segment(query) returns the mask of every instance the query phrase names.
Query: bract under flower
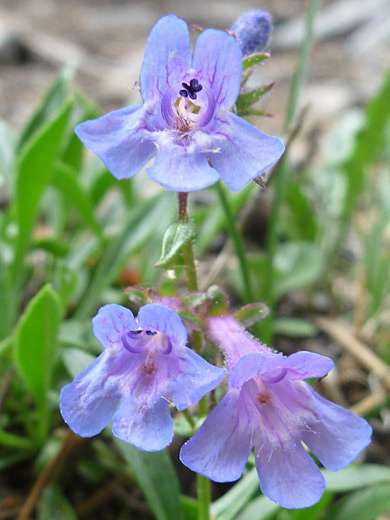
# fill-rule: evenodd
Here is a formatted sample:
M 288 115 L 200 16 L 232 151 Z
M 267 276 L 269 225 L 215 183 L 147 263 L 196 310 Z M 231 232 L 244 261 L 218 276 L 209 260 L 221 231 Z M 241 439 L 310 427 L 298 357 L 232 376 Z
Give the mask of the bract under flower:
M 172 14 L 160 19 L 152 30 L 148 39 L 140 75 L 141 92 L 144 103 L 109 113 L 95 120 L 87 121 L 77 126 L 75 131 L 84 144 L 100 157 L 112 174 L 119 179 L 132 177 L 156 154 L 156 161 L 147 171 L 148 176 L 169 190 L 185 192 L 201 189 L 214 184 L 220 177 L 232 190 L 237 191 L 268 169 L 279 159 L 285 149 L 278 137 L 268 136 L 231 112 L 239 92 L 242 70 L 242 51 L 234 37 L 222 31 L 211 29 L 206 30 L 198 37 L 192 58 L 189 33 L 185 22 Z
M 349 411 L 324 399 L 302 380 L 311 377 L 324 377 L 333 366 L 331 359 L 309 352 L 299 352 L 288 357 L 268 351 L 264 353 L 264 345 L 259 345 L 258 352 L 254 351 L 256 341 L 241 330 L 241 336 L 238 332 L 239 325 L 228 315 L 224 325 L 222 317 L 212 318 L 210 325 L 212 336 L 225 353 L 230 369 L 228 380 L 228 392 L 208 417 L 196 434 L 182 448 L 180 457 L 182 462 L 192 470 L 218 482 L 234 481 L 240 477 L 245 467 L 250 451 L 254 446 L 256 466 L 263 493 L 285 508 L 304 508 L 312 505 L 319 500 L 325 489 L 325 481 L 318 467 L 302 445 L 302 440 L 318 458 L 324 466 L 333 471 L 339 470 L 352 462 L 369 443 L 372 429 L 366 421 Z M 243 357 L 237 361 L 237 353 L 243 345 Z M 214 331 L 219 328 L 219 337 Z
M 80 436 L 87 437 L 97 434 L 113 419 L 113 432 L 115 436 L 145 451 L 159 451 L 171 442 L 173 435 L 173 423 L 169 409 L 170 402 L 174 402 L 178 410 L 182 410 L 194 404 L 204 395 L 218 385 L 225 375 L 225 370 L 212 366 L 186 346 L 187 334 L 179 316 L 169 308 L 158 304 L 149 304 L 141 308 L 136 321 L 130 310 L 112 303 L 101 308 L 93 320 L 93 330 L 96 337 L 106 350 L 70 384 L 64 387 L 60 396 L 61 413 L 71 429 Z

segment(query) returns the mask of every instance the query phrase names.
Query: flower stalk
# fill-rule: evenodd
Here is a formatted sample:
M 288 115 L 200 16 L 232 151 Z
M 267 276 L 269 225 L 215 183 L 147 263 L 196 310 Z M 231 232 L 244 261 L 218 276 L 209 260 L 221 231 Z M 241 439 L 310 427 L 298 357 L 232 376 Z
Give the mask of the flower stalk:
M 202 475 L 197 474 L 198 517 L 198 520 L 209 520 L 210 516 L 211 488 L 210 480 Z M 192 238 L 182 246 L 182 254 L 187 276 L 187 283 L 189 291 L 194 291 L 198 290 L 197 276 L 194 255 Z M 189 221 L 188 212 L 188 193 L 184 192 L 178 192 L 178 219 L 179 223 L 185 223 Z M 207 404 L 206 395 L 198 402 L 198 413 L 200 417 L 207 415 Z M 202 335 L 198 332 L 194 330 L 193 338 L 196 349 L 198 350 L 202 344 Z

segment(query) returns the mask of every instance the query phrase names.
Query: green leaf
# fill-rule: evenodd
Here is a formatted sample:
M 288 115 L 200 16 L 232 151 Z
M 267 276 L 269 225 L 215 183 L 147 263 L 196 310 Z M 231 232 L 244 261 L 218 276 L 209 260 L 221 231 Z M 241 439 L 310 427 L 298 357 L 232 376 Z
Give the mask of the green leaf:
M 118 439 L 114 438 L 115 443 L 132 470 L 142 492 L 155 516 L 156 520 L 182 520 L 182 513 L 180 505 L 180 490 L 178 480 L 171 460 L 166 450 L 152 453 L 140 451 L 131 445 L 124 442 Z
M 274 333 L 280 335 L 290 337 L 312 338 L 318 335 L 318 329 L 315 324 L 303 319 L 293 318 L 276 318 L 273 322 L 273 329 Z
M 274 517 L 275 512 L 280 509 L 278 505 L 270 500 L 265 496 L 261 496 L 252 500 L 246 508 L 238 515 L 236 520 L 268 520 Z
M 74 510 L 68 501 L 61 492 L 58 487 L 53 484 L 50 484 L 45 487 L 37 509 L 37 520 L 77 520 L 77 516 Z
M 150 302 L 150 300 L 149 296 L 151 292 L 150 289 L 146 289 L 141 287 L 129 287 L 125 289 L 125 294 L 129 297 L 130 301 L 134 303 L 139 306 L 141 306 L 145 305 Z
M 73 70 L 70 68 L 64 68 L 54 81 L 45 95 L 40 106 L 36 110 L 20 135 L 18 146 L 18 151 L 20 151 L 24 146 L 34 135 L 37 132 L 50 121 L 53 117 L 64 105 L 69 95 L 69 81 L 73 75 Z
M 60 190 L 67 203 L 73 205 L 83 219 L 85 224 L 101 238 L 102 238 L 102 231 L 100 226 L 95 217 L 93 206 L 88 194 L 82 186 L 74 171 L 63 163 L 56 163 L 51 179 L 51 184 L 55 187 Z
M 162 246 L 162 252 L 160 258 L 155 265 L 158 267 L 166 267 L 173 261 L 175 257 L 180 251 L 183 245 L 193 238 L 194 232 L 193 226 L 189 223 L 174 223 L 169 226 L 164 235 Z
M 72 107 L 72 101 L 68 100 L 60 109 L 33 137 L 24 148 L 18 159 L 16 167 L 15 194 L 16 217 L 19 233 L 18 233 L 13 270 L 13 276 L 16 277 L 23 261 L 24 252 L 27 248 L 29 237 L 38 213 L 38 206 L 45 189 L 48 185 L 54 161 L 58 153 Z
M 376 520 L 380 515 L 390 512 L 390 503 L 389 482 L 370 487 L 364 490 L 360 490 L 340 500 L 327 518 L 330 520 Z
M 203 321 L 199 313 L 189 309 L 179 309 L 175 312 L 177 312 L 181 318 L 189 323 L 195 330 L 202 331 L 203 329 Z
M 15 158 L 16 141 L 14 132 L 12 130 L 4 121 L 0 120 L 0 188 L 9 188 L 11 183 L 13 167 Z
M 245 329 L 253 325 L 253 324 L 267 316 L 269 312 L 268 306 L 264 303 L 252 303 L 254 304 L 249 304 L 242 307 L 240 309 L 233 313 L 233 317 L 239 321 Z
M 120 269 L 128 262 L 132 255 L 139 251 L 142 247 L 154 234 L 156 227 L 156 222 L 160 222 L 164 219 L 170 219 L 173 212 L 168 209 L 172 207 L 170 203 L 172 195 L 172 192 L 161 192 L 156 197 L 152 197 L 144 201 L 128 214 L 127 219 L 119 235 L 112 238 L 105 246 L 104 252 L 97 266 L 92 279 L 90 282 L 76 313 L 77 319 L 84 319 L 94 310 L 102 292 L 106 289 L 116 276 Z
M 69 249 L 67 245 L 57 239 L 52 237 L 44 238 L 32 241 L 31 249 L 42 249 L 50 253 L 56 257 L 64 257 L 68 253 Z
M 243 72 L 249 68 L 269 58 L 271 54 L 267 53 L 255 53 L 248 56 L 243 59 Z
M 390 482 L 390 468 L 377 464 L 365 464 L 363 465 L 352 465 L 338 471 L 334 472 L 325 469 L 321 471 L 327 482 L 327 490 L 337 492 L 344 492 L 375 484 L 381 483 Z
M 91 364 L 96 358 L 90 354 L 84 351 L 77 348 L 68 348 L 63 351 L 62 358 L 65 366 L 69 374 L 74 378 Z
M 18 322 L 15 338 L 15 354 L 17 367 L 35 399 L 40 417 L 41 425 L 40 435 L 45 436 L 47 427 L 47 392 L 50 386 L 57 341 L 57 334 L 61 318 L 62 311 L 58 296 L 49 285 L 45 285 L 29 303 L 23 315 Z
M 211 508 L 210 509 L 212 516 L 219 520 L 235 520 L 238 514 L 249 502 L 255 493 L 259 488 L 259 481 L 256 469 L 254 467 L 236 484 L 226 493 L 220 498 L 211 504 Z
M 14 316 L 16 303 L 15 292 L 11 281 L 9 265 L 3 260 L 4 251 L 0 244 L 0 313 L 1 317 L 0 322 L 0 340 L 2 340 L 10 334 L 12 330 L 14 322 Z
M 299 241 L 289 241 L 289 242 L 278 244 L 274 261 L 275 270 L 277 274 L 273 290 L 274 290 L 275 298 L 278 299 L 292 291 L 312 284 L 321 277 L 324 271 L 325 265 L 324 259 L 320 249 L 317 245 L 309 242 Z
M 184 495 L 180 495 L 180 501 L 183 513 L 184 519 L 185 520 L 198 520 L 198 504 L 197 500 L 194 499 Z
M 274 83 L 269 83 L 267 85 L 239 95 L 237 99 L 236 104 L 237 113 L 240 115 L 252 105 L 255 103 L 273 87 Z
M 207 294 L 208 294 L 210 298 L 210 302 L 209 313 L 212 315 L 220 315 L 224 314 L 229 311 L 230 306 L 227 295 L 219 286 L 213 285 L 207 290 Z

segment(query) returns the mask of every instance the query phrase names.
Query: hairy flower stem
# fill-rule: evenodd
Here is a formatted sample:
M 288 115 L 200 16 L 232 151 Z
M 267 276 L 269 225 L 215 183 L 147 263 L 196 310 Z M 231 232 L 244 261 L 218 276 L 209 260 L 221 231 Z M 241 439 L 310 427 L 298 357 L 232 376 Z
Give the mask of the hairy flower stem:
M 209 520 L 210 516 L 211 487 L 209 479 L 203 476 L 198 474 L 197 479 L 198 511 L 198 520 Z M 182 250 L 183 259 L 186 270 L 187 278 L 187 283 L 189 291 L 194 291 L 198 290 L 197 276 L 194 257 L 192 240 L 190 239 L 183 245 Z M 178 221 L 182 223 L 189 222 L 188 213 L 187 209 L 188 193 L 182 192 L 178 192 L 178 199 L 179 208 L 178 215 Z M 198 402 L 198 413 L 200 417 L 207 415 L 207 396 L 205 396 Z M 194 331 L 193 338 L 196 349 L 199 350 L 202 344 L 202 338 L 201 333 Z
M 188 289 L 191 291 L 197 291 L 198 289 L 197 276 L 194 257 L 192 240 L 190 239 L 183 245 L 182 249 L 182 253 L 185 266 L 186 270 Z M 180 223 L 184 223 L 188 222 L 187 203 L 188 197 L 188 193 L 179 192 L 178 196 L 179 204 L 179 209 L 178 220 Z

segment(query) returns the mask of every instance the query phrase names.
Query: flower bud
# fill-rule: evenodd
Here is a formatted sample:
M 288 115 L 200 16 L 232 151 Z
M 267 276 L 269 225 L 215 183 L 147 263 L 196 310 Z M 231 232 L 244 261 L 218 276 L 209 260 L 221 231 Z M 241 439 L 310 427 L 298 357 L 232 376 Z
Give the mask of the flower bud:
M 237 19 L 232 25 L 230 29 L 236 36 L 242 51 L 244 57 L 254 53 L 263 51 L 268 44 L 272 28 L 273 28 L 272 19 L 269 13 L 263 10 L 250 10 Z

